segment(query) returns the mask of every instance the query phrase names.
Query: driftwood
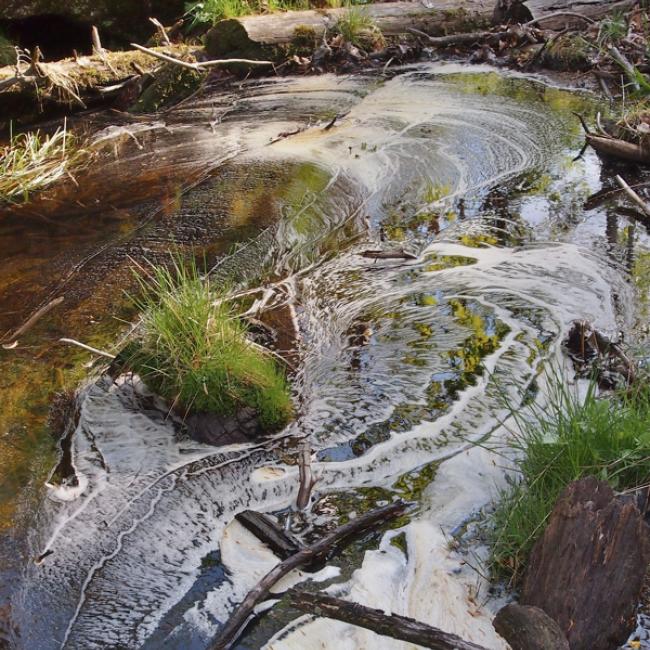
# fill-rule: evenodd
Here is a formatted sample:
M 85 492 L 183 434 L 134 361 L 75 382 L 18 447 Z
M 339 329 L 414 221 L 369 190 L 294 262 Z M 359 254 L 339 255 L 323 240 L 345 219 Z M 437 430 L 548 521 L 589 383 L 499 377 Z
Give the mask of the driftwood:
M 220 631 L 217 637 L 209 646 L 210 650 L 225 650 L 235 641 L 257 604 L 267 597 L 272 587 L 283 577 L 295 569 L 306 565 L 325 560 L 353 538 L 369 528 L 380 525 L 397 517 L 403 513 L 408 505 L 404 502 L 398 501 L 387 506 L 366 513 L 337 528 L 319 541 L 302 549 L 277 565 L 263 577 L 234 611 L 232 615 Z
M 234 55 L 260 57 L 265 51 L 270 58 L 276 48 L 289 45 L 298 36 L 310 35 L 316 43 L 348 12 L 346 8 L 328 9 L 279 13 L 257 16 L 250 16 L 220 21 L 206 34 L 206 50 L 211 57 Z M 483 0 L 466 0 L 461 4 L 456 0 L 433 0 L 427 3 L 411 2 L 389 2 L 366 5 L 363 10 L 385 36 L 390 37 L 408 33 L 413 29 L 435 37 L 464 32 L 477 32 L 477 28 L 488 27 L 493 21 L 494 4 Z M 633 0 L 604 0 L 592 3 L 585 3 L 578 0 L 528 0 L 526 4 L 536 22 L 543 22 L 543 27 L 552 29 L 584 25 L 584 18 L 597 19 L 614 10 L 629 8 L 634 4 Z
M 393 614 L 386 614 L 380 610 L 364 606 L 360 604 L 321 594 L 295 590 L 290 590 L 290 603 L 301 611 L 318 616 L 334 619 L 367 629 L 384 636 L 436 650 L 488 650 L 482 646 L 465 641 L 456 635 L 448 633 L 411 618 Z
M 592 650 L 610 650 L 623 644 L 635 627 L 635 615 L 650 557 L 650 530 L 638 509 L 636 497 L 616 497 L 607 483 L 589 477 L 570 484 L 559 498 L 551 514 L 544 533 L 534 546 L 524 578 L 520 602 L 539 607 L 555 620 L 566 635 L 571 648 L 588 648 Z
M 287 533 L 267 515 L 249 510 L 237 513 L 236 518 L 238 522 L 265 544 L 279 557 L 284 560 L 298 552 L 301 547 L 300 543 L 292 536 Z
M 497 614 L 493 622 L 493 626 L 497 633 L 507 641 L 512 650 L 570 650 L 568 641 L 557 623 L 538 607 L 527 606 L 515 604 L 509 604 L 502 608 Z

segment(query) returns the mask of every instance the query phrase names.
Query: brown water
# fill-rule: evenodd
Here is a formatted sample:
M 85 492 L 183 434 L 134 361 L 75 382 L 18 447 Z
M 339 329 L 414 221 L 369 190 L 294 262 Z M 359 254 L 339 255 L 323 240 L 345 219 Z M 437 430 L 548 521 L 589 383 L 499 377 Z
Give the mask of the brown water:
M 71 442 L 78 487 L 42 486 L 56 460 L 45 419 L 53 393 L 97 375 L 83 365 L 93 356 L 57 342 L 64 335 L 114 352 L 133 317 L 126 294 L 133 289 L 133 260 L 166 261 L 170 249 L 199 254 L 222 277 L 253 283 L 260 277 L 288 278 L 285 288 L 295 302 L 303 338 L 303 365 L 295 386 L 302 414 L 286 433 L 311 439 L 318 473 L 317 505 L 301 532 L 311 535 L 338 513 L 346 516 L 397 494 L 420 500 L 420 509 L 402 529 L 374 539 L 383 553 L 361 547 L 339 564 L 341 588 L 365 594 L 368 604 L 393 608 L 497 648 L 489 623 L 489 603 L 469 619 L 457 602 L 475 576 L 457 568 L 438 529 L 452 529 L 486 504 L 502 477 L 487 458 L 458 454 L 469 438 L 498 434 L 499 391 L 521 395 L 545 359 L 561 357 L 560 340 L 572 318 L 590 318 L 605 330 L 634 329 L 636 315 L 625 267 L 643 268 L 647 235 L 607 202 L 588 210 L 584 202 L 602 187 L 600 163 L 591 152 L 580 162 L 570 162 L 582 143 L 572 110 L 591 111 L 589 99 L 535 82 L 479 69 L 436 68 L 424 65 L 385 79 L 374 76 L 276 79 L 213 91 L 161 119 L 101 127 L 102 157 L 75 186 L 70 185 L 1 220 L 0 331 L 13 330 L 54 297 L 64 298 L 9 350 L 0 352 L 4 408 L 0 415 L 1 513 L 5 586 L 13 623 L 12 642 L 22 648 L 201 648 L 271 559 L 230 522 L 238 509 L 255 508 L 288 516 L 298 483 L 285 454 L 266 447 L 240 446 L 217 451 L 178 439 L 174 424 L 143 404 L 129 383 L 93 382 L 81 392 L 79 422 Z M 276 640 L 272 647 L 318 647 L 324 637 L 350 640 L 348 629 L 313 622 Z M 380 233 L 419 254 L 413 262 L 372 262 L 356 253 L 377 246 Z M 240 647 L 260 647 L 294 617 L 282 607 L 252 631 Z M 413 597 L 436 588 L 423 576 L 444 581 L 444 595 L 435 607 Z M 350 343 L 360 325 L 372 331 L 367 346 Z M 327 131 L 322 128 L 335 112 L 348 114 Z M 279 134 L 308 126 L 304 132 L 270 144 Z M 374 643 L 356 631 L 351 648 Z M 331 570 L 321 578 L 337 583 Z

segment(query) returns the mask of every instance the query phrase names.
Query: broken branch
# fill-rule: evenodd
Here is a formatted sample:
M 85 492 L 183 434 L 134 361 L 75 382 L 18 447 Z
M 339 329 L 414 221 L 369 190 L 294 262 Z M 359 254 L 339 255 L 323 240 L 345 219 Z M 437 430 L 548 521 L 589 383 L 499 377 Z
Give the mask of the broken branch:
M 373 526 L 394 519 L 405 511 L 407 504 L 401 500 L 391 504 L 364 514 L 337 528 L 319 541 L 302 549 L 277 565 L 262 578 L 235 610 L 220 632 L 216 639 L 209 646 L 210 650 L 226 650 L 236 639 L 257 604 L 267 597 L 272 587 L 283 577 L 295 569 L 320 559 L 324 559 L 335 550 L 345 544 L 354 536 Z

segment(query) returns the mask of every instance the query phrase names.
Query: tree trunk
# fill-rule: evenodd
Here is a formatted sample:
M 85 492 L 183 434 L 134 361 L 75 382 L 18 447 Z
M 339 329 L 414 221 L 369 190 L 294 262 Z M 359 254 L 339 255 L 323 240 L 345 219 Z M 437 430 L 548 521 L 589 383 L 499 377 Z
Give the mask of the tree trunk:
M 635 615 L 650 557 L 650 529 L 639 512 L 635 497 L 616 497 L 607 483 L 589 477 L 568 485 L 556 504 L 543 535 L 534 546 L 523 584 L 521 603 L 539 607 L 555 620 L 566 635 L 572 650 L 612 650 L 624 643 L 635 626 Z

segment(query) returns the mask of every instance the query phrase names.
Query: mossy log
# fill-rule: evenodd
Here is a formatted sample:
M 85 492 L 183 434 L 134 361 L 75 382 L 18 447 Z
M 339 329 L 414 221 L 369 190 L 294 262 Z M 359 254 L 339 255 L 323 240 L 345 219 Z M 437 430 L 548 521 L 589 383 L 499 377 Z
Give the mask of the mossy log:
M 224 20 L 217 23 L 206 35 L 206 51 L 210 57 L 236 56 L 259 57 L 278 56 L 292 45 L 306 45 L 305 40 L 311 40 L 311 44 L 318 43 L 327 29 L 331 29 L 339 18 L 346 15 L 348 8 L 328 9 L 277 13 Z M 493 20 L 494 3 L 481 0 L 433 0 L 426 5 L 414 2 L 389 2 L 366 5 L 362 10 L 370 17 L 385 36 L 393 37 L 408 33 L 412 28 L 433 36 L 470 32 L 487 28 Z M 626 8 L 633 4 L 633 0 L 603 0 L 597 3 L 586 4 L 575 0 L 528 0 L 527 5 L 535 19 L 540 19 L 549 16 L 548 22 L 543 22 L 543 27 L 562 27 L 576 23 L 583 27 L 579 17 L 553 16 L 559 10 L 573 12 L 596 19 L 611 11 Z
M 133 80 L 162 67 L 160 61 L 145 53 L 137 51 L 125 51 L 113 52 L 103 51 L 101 55 L 85 56 L 48 63 L 39 63 L 21 71 L 17 77 L 15 65 L 0 67 L 0 130 L 12 121 L 18 124 L 28 124 L 50 113 L 63 110 L 68 112 L 111 103 L 117 100 L 122 100 L 121 108 L 126 108 L 136 100 L 143 87 L 131 88 L 127 82 Z M 176 58 L 193 60 L 190 47 L 183 45 L 176 45 L 171 47 L 157 48 L 171 54 Z

